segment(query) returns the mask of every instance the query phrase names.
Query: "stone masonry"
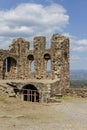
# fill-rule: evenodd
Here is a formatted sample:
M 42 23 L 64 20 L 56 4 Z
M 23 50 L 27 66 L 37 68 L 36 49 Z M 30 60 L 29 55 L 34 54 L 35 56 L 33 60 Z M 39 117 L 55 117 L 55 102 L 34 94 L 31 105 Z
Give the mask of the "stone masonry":
M 14 85 L 15 83 L 15 87 L 20 90 L 22 90 L 24 87 L 25 86 L 29 84 L 34 86 L 38 91 L 44 91 L 48 92 L 49 96 L 51 96 L 60 93 L 63 88 L 69 88 L 69 40 L 67 37 L 57 34 L 53 34 L 53 35 L 51 38 L 51 42 L 50 46 L 52 46 L 48 49 L 46 49 L 46 38 L 42 36 L 35 37 L 34 40 L 34 47 L 31 51 L 30 47 L 30 43 L 24 39 L 22 38 L 18 38 L 13 40 L 11 45 L 10 45 L 8 50 L 4 50 L 0 49 L 0 80 L 11 85 L 6 88 L 11 87 L 12 82 Z M 3 87 L 0 88 L 0 93 L 1 92 Z M 7 95 L 9 95 L 9 92 L 7 92 Z M 3 86 L 2 83 L 0 86 Z M 3 90 L 4 92 L 6 91 L 4 90 Z M 48 71 L 49 69 L 49 73 Z

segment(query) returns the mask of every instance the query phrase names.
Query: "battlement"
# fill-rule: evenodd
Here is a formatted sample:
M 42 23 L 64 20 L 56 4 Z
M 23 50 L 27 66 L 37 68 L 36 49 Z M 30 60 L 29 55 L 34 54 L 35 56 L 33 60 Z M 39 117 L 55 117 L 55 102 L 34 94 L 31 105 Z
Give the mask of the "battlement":
M 24 49 L 30 49 L 30 42 L 25 40 L 24 38 L 15 38 L 17 39 L 13 39 L 12 43 L 9 47 L 10 52 L 13 47 L 15 50 L 16 45 L 17 46 L 23 47 L 22 46 L 27 48 Z M 38 37 L 34 37 L 34 41 L 33 46 L 34 46 L 33 50 L 34 49 L 38 46 L 38 47 L 40 50 L 42 46 L 45 50 L 46 48 L 46 43 L 47 45 L 46 41 L 46 37 L 42 36 L 36 36 Z M 59 34 L 53 34 L 53 36 L 51 38 L 50 43 L 51 45 L 54 44 L 54 42 L 60 43 L 64 43 L 64 40 L 67 40 L 69 43 L 68 39 L 69 40 L 68 38 Z M 14 52 L 13 50 L 12 52 Z M 55 45 L 53 45 L 53 46 L 54 46 Z

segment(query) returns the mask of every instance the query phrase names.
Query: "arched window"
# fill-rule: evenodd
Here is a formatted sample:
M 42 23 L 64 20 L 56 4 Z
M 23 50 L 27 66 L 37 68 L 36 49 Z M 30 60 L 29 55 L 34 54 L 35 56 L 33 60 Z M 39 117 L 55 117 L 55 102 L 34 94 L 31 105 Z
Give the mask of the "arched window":
M 46 72 L 49 73 L 51 72 L 51 58 L 50 54 L 46 53 L 44 56 L 44 58 L 46 62 Z
M 33 61 L 34 59 L 34 57 L 31 53 L 29 56 L 28 54 L 28 59 Z
M 17 63 L 17 61 L 12 57 L 7 57 L 4 61 L 3 68 L 5 73 L 6 72 L 10 72 L 11 69 L 16 67 Z
M 29 68 L 31 68 L 31 72 L 34 73 L 34 59 L 31 63 L 31 67 Z
M 48 73 L 52 72 L 51 71 L 51 61 L 50 58 L 47 62 L 46 68 L 47 66 L 46 71 Z
M 3 79 L 11 79 L 9 78 L 14 79 L 17 75 L 17 61 L 12 57 L 6 57 L 8 58 L 4 59 L 3 64 Z
M 29 66 L 30 72 L 34 73 L 34 57 L 31 53 L 29 56 L 28 54 Z

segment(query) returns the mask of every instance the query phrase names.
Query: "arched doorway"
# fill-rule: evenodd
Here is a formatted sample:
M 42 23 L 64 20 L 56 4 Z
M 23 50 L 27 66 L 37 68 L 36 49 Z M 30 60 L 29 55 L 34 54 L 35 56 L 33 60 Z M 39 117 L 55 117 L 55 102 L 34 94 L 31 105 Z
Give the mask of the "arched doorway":
M 39 93 L 37 89 L 34 85 L 30 84 L 29 84 L 23 87 L 23 100 L 26 101 L 35 102 L 39 102 Z

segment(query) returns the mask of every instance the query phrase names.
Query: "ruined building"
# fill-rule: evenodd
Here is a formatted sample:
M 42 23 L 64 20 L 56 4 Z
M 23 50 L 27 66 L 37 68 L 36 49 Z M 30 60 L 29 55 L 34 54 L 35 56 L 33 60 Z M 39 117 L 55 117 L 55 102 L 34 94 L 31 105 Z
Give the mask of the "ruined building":
M 31 51 L 29 48 L 30 48 L 30 43 L 24 39 L 22 38 L 18 38 L 13 40 L 11 45 L 10 45 L 8 50 L 4 50 L 0 49 L 0 83 L 1 81 L 0 88 L 0 94 L 2 94 L 8 96 L 16 96 L 20 97 L 21 94 L 22 99 L 28 101 L 26 100 L 33 101 L 41 101 L 43 97 L 43 101 L 44 100 L 47 98 L 49 98 L 54 95 L 60 93 L 62 89 L 70 87 L 69 86 L 69 39 L 64 36 L 58 34 L 54 34 L 51 39 L 51 47 L 48 49 L 46 49 L 46 38 L 42 36 L 36 37 L 34 39 L 34 47 Z M 48 71 L 49 69 L 49 73 Z

